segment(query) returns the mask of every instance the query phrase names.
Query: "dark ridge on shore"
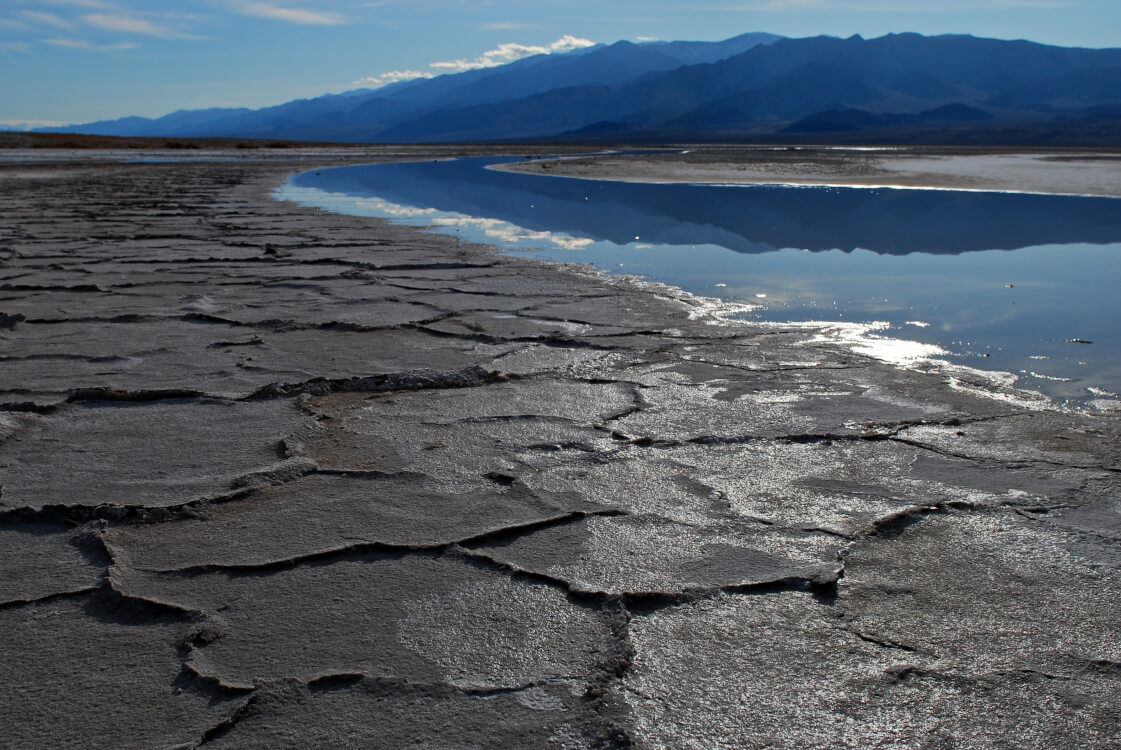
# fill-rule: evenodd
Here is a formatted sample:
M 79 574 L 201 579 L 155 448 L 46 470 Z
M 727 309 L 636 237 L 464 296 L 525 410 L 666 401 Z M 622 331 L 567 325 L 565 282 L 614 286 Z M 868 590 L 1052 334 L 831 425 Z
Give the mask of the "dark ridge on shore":
M 42 133 L 15 131 L 0 132 L 0 149 L 123 149 L 168 150 L 279 149 L 326 147 L 343 148 L 353 144 L 306 142 L 302 141 L 244 138 L 152 137 L 127 137 L 58 133 Z
M 254 150 L 296 151 L 313 149 L 350 150 L 368 150 L 383 147 L 399 151 L 413 149 L 425 155 L 440 154 L 446 147 L 458 155 L 468 149 L 472 154 L 507 153 L 520 145 L 516 143 L 470 144 L 455 143 L 439 144 L 412 144 L 402 143 L 383 145 L 365 142 L 306 141 L 260 138 L 214 137 L 169 137 L 159 136 L 143 137 L 9 131 L 0 131 L 0 149 L 115 150 L 162 150 L 174 153 L 199 150 L 236 152 Z M 535 153 L 587 151 L 590 144 L 573 142 L 535 142 L 524 144 L 524 150 Z M 611 147 L 612 143 L 594 144 L 597 147 Z

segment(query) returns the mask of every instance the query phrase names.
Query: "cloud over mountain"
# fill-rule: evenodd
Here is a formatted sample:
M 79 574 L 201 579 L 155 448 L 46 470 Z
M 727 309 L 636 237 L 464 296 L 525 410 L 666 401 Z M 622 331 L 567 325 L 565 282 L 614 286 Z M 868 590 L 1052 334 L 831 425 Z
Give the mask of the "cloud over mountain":
M 570 35 L 565 35 L 547 46 L 504 43 L 471 60 L 463 59 L 433 62 L 428 65 L 436 72 L 427 72 L 415 70 L 395 70 L 357 80 L 353 85 L 366 86 L 375 88 L 397 82 L 421 78 L 433 78 L 440 72 L 460 72 L 501 66 L 530 56 L 567 52 L 594 46 L 595 42 Z
M 457 72 L 499 66 L 530 56 L 569 51 L 594 46 L 595 42 L 570 35 L 565 35 L 547 46 L 526 45 L 515 43 L 505 43 L 471 60 L 463 59 L 431 63 L 431 67 L 441 70 L 448 70 Z

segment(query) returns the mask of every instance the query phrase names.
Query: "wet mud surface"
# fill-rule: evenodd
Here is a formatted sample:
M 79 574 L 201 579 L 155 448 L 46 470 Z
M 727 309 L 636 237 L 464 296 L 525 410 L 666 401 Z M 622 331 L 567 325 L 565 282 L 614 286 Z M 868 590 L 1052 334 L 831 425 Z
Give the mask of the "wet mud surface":
M 445 236 L 278 203 L 268 194 L 299 166 L 279 163 L 86 164 L 0 166 L 0 623 L 7 640 L 0 657 L 0 745 L 16 748 L 101 747 L 931 748 L 1114 747 L 1121 745 L 1121 434 L 1118 417 L 1029 409 L 927 373 L 899 370 L 812 339 L 804 328 L 713 325 L 694 299 L 573 268 L 505 258 Z

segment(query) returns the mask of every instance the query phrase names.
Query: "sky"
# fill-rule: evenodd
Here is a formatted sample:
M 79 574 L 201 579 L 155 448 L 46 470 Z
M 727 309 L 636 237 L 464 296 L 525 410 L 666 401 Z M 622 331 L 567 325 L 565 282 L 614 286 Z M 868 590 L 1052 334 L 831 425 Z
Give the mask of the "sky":
M 561 52 L 597 43 L 685 39 L 715 41 L 750 31 L 765 31 L 792 37 L 820 35 L 875 37 L 890 32 L 963 33 L 1006 39 L 1025 39 L 1064 46 L 1121 47 L 1121 0 L 655 0 L 185 0 L 153 2 L 138 0 L 0 0 L 0 128 L 77 123 L 135 115 L 155 117 L 180 109 L 241 106 L 257 108 L 296 99 L 380 85 L 409 77 L 437 75 L 505 63 L 526 55 Z

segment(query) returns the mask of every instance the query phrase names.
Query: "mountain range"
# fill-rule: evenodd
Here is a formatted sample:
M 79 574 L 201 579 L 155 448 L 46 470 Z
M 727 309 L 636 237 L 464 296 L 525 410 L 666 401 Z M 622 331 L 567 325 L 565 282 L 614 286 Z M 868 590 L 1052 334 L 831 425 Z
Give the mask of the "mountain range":
M 156 119 L 132 117 L 41 131 L 129 136 L 262 138 L 349 142 L 596 141 L 627 142 L 698 141 L 928 142 L 932 143 L 1121 145 L 1121 49 L 1071 48 L 960 35 L 890 34 L 876 39 L 823 37 L 792 39 L 764 33 L 748 33 L 720 42 L 612 43 L 566 53 L 528 57 L 505 65 L 285 103 L 261 109 L 182 110 Z

